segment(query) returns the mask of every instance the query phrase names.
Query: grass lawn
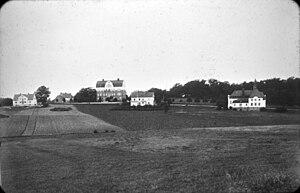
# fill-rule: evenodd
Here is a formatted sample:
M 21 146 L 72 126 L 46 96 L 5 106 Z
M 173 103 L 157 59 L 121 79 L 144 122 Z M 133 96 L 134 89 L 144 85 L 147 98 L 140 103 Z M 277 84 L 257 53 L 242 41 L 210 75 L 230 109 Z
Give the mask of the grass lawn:
M 246 132 L 207 130 L 198 130 L 192 131 L 188 130 L 127 132 L 119 133 L 103 133 L 73 136 L 69 135 L 53 138 L 33 139 L 23 138 L 18 141 L 8 141 L 1 146 L 2 168 L 2 182 L 4 190 L 8 192 L 142 192 L 210 192 L 214 193 L 269 192 L 275 193 L 290 192 L 296 190 L 300 183 L 299 172 L 299 140 L 296 129 L 291 129 L 285 133 L 283 128 L 274 132 Z
M 130 131 L 139 130 L 144 130 L 151 129 L 149 130 L 174 129 L 204 127 L 219 127 L 230 126 L 265 125 L 275 125 L 296 124 L 300 124 L 299 114 L 293 113 L 256 112 L 246 112 L 224 111 L 218 111 L 213 108 L 203 107 L 171 107 L 168 113 L 164 113 L 163 111 L 111 111 L 109 110 L 115 106 L 113 105 L 76 105 L 76 108 L 80 111 L 92 115 L 112 124 Z
M 168 113 L 143 111 L 110 111 L 111 105 L 76 105 L 79 110 L 97 117 L 107 122 L 127 130 L 129 132 L 111 132 L 87 133 L 49 136 L 39 135 L 8 138 L 1 138 L 2 144 L 0 149 L 1 159 L 2 187 L 7 192 L 116 192 L 152 192 L 169 193 L 180 192 L 187 193 L 191 192 L 216 193 L 278 193 L 295 191 L 300 186 L 300 130 L 297 126 L 288 124 L 299 124 L 298 114 L 285 114 L 262 112 L 239 112 L 217 111 L 210 108 L 188 107 L 172 107 Z M 69 113 L 80 114 L 75 108 L 73 112 L 58 112 L 64 114 L 61 119 L 55 118 L 53 113 L 45 109 L 38 112 L 40 118 L 36 123 L 44 127 L 45 131 L 53 129 L 67 130 L 72 130 L 76 121 L 72 122 L 68 119 Z M 9 129 L 18 131 L 25 127 L 20 119 L 19 123 Z M 18 118 L 26 117 L 33 113 L 25 111 Z M 45 120 L 51 115 L 52 119 L 51 124 Z M 66 124 L 65 127 L 56 127 L 60 124 Z M 275 125 L 256 127 L 253 125 Z M 44 131 L 37 126 L 36 131 Z M 250 125 L 249 129 L 244 129 L 246 125 Z M 218 129 L 209 129 L 210 125 Z M 221 126 L 238 126 L 233 128 Z

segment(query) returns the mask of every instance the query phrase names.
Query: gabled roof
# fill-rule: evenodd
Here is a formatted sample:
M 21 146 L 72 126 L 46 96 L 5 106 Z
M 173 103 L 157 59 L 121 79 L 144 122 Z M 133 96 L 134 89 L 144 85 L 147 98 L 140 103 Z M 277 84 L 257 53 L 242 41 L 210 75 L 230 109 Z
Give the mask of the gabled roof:
M 248 103 L 248 98 L 241 98 L 237 100 L 234 100 L 233 103 Z
M 154 97 L 154 92 L 149 92 L 145 91 L 147 92 L 141 91 L 135 91 L 131 93 L 131 98 L 135 98 L 148 97 Z
M 254 89 L 252 90 L 237 90 L 233 91 L 231 95 L 229 96 L 232 98 L 251 98 L 255 97 L 255 96 L 259 98 L 263 98 L 265 97 L 264 93 L 258 90 L 259 89 Z
M 120 79 L 116 80 L 110 80 L 111 83 L 112 81 L 113 86 L 116 87 L 123 87 L 124 83 L 124 80 L 119 80 Z M 105 84 L 109 81 L 107 80 L 103 80 L 101 81 L 97 81 L 96 86 L 96 88 L 103 87 L 105 87 Z
M 33 100 L 34 96 L 34 94 L 28 94 L 30 93 L 26 94 L 20 94 L 22 93 L 18 94 L 15 94 L 13 100 L 16 101 L 17 101 L 20 96 L 22 95 L 28 98 L 28 100 Z

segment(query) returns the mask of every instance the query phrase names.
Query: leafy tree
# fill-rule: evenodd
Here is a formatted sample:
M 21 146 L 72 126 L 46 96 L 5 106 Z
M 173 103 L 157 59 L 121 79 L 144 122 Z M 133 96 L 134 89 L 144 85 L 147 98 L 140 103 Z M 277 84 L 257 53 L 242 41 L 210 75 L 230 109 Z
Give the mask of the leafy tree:
M 167 93 L 166 90 L 162 90 L 157 88 L 150 88 L 152 89 L 148 90 L 148 92 L 154 92 L 155 96 L 155 100 L 156 104 L 160 105 L 162 102 L 167 100 L 166 93 Z
M 50 89 L 44 86 L 40 86 L 35 93 L 35 94 L 37 101 L 37 102 L 46 103 L 47 101 L 47 99 L 51 93 L 49 90 Z
M 89 88 L 82 88 L 74 97 L 74 101 L 77 102 L 96 102 L 97 100 L 97 93 L 95 89 Z
M 10 98 L 0 98 L 0 106 L 12 106 L 13 104 L 13 100 Z

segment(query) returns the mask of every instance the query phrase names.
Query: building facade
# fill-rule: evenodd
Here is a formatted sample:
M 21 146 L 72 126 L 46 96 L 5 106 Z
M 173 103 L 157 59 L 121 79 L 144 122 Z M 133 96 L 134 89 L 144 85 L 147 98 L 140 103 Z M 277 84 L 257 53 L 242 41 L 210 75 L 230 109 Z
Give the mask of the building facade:
M 152 105 L 152 106 L 154 105 L 155 97 L 154 92 L 146 92 L 140 91 L 136 91 L 131 93 L 131 97 L 130 106 L 139 106 Z
M 243 90 L 245 89 L 240 90 L 236 90 L 230 95 L 228 95 L 228 108 L 230 109 L 234 109 L 242 111 L 250 111 L 255 110 L 257 111 L 261 109 L 259 108 L 265 108 L 266 106 L 266 95 L 262 92 L 257 89 L 256 80 L 255 82 L 252 90 Z
M 118 80 L 104 80 L 104 79 L 101 81 L 97 81 L 96 85 L 97 97 L 97 101 L 105 101 L 108 99 L 111 101 L 115 100 L 116 101 L 121 101 L 124 99 L 126 99 L 126 92 L 125 87 L 124 80 L 116 79 Z
M 73 97 L 71 93 L 60 93 L 60 95 L 59 95 L 55 98 L 53 102 L 58 103 L 65 103 L 65 102 L 67 103 L 73 101 Z
M 19 93 L 21 94 L 15 94 L 13 100 L 13 106 L 36 106 L 37 104 L 37 100 L 35 94 L 23 94 Z

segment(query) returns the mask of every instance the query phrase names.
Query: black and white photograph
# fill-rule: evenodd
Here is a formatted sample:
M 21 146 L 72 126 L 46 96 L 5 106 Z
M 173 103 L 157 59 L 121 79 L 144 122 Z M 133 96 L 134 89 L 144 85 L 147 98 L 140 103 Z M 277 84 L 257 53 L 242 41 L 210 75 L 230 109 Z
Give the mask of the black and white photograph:
M 55 192 L 86 193 L 292 193 L 300 190 L 300 15 L 299 5 L 291 0 L 64 0 L 15 0 L 4 3 L 0 9 L 0 186 L 2 191 L 8 193 L 51 193 Z

